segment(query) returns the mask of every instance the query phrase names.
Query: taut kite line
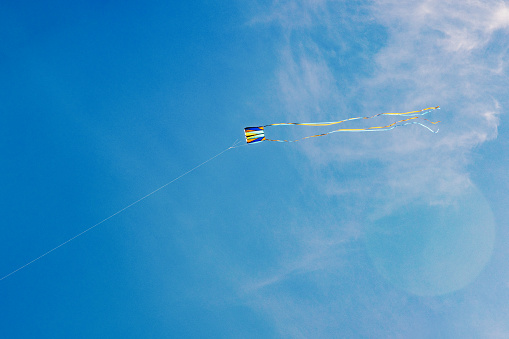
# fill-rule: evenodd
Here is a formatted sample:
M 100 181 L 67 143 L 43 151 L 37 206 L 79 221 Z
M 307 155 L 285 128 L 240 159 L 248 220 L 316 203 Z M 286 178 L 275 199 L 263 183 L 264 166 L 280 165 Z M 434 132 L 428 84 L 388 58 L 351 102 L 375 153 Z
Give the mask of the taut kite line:
M 399 126 L 402 126 L 412 124 L 416 124 L 426 128 L 432 132 L 436 133 L 439 130 L 434 131 L 430 128 L 419 121 L 419 119 L 427 121 L 432 124 L 438 123 L 440 121 L 433 122 L 427 119 L 422 118 L 422 116 L 431 112 L 434 110 L 439 109 L 439 106 L 426 108 L 421 110 L 402 113 L 381 113 L 371 116 L 350 118 L 338 121 L 330 122 L 304 123 L 279 123 L 271 124 L 255 127 L 246 127 L 244 130 L 247 144 L 252 144 L 264 141 L 287 142 L 294 142 L 314 137 L 318 137 L 340 132 L 362 132 L 383 131 L 387 131 Z M 271 126 L 286 126 L 290 125 L 309 126 L 329 126 L 355 120 L 366 119 L 371 119 L 382 115 L 389 116 L 404 116 L 409 117 L 385 126 L 378 126 L 363 128 L 343 128 L 334 130 L 326 133 L 307 136 L 296 140 L 289 140 L 267 139 L 265 136 L 264 128 Z

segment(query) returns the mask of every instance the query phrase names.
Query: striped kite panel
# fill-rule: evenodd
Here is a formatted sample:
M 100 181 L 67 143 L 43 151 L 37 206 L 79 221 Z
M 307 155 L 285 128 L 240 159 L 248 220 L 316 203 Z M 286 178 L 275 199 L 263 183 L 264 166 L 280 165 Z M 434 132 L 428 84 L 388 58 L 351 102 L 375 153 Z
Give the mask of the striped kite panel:
M 263 125 L 260 127 L 248 127 L 244 128 L 245 133 L 246 141 L 249 144 L 260 142 L 265 140 L 264 129 Z

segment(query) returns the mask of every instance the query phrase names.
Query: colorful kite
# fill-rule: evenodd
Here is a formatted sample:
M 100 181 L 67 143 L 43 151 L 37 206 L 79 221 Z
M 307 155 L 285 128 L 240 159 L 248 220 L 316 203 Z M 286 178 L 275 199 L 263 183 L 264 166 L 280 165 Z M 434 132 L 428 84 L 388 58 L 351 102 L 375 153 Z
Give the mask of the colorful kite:
M 358 117 L 332 122 L 310 123 L 279 123 L 255 127 L 248 127 L 244 128 L 247 145 L 264 141 L 289 142 L 294 142 L 309 138 L 323 136 L 338 132 L 357 132 L 380 131 L 387 131 L 399 126 L 414 124 L 420 125 L 435 133 L 439 130 L 434 131 L 430 128 L 419 121 L 419 119 L 427 121 L 433 125 L 440 121 L 434 122 L 421 117 L 440 107 L 437 106 L 415 111 L 403 113 L 382 113 L 369 117 Z M 406 116 L 406 118 L 385 126 L 379 126 L 363 128 L 338 129 L 326 133 L 308 136 L 297 140 L 284 140 L 266 139 L 264 132 L 264 128 L 270 126 L 301 125 L 299 126 L 327 126 L 339 124 L 348 121 L 363 119 L 370 119 L 382 115 Z M 108 217 L 81 232 L 25 264 L 14 270 L 10 273 L 0 278 L 1 281 L 12 275 L 42 258 L 61 247 L 93 229 L 120 213 L 126 210 L 157 192 L 167 186 L 178 180 L 205 164 L 231 149 L 246 145 L 240 145 L 238 139 L 233 145 L 227 148 L 210 158 L 170 181 L 153 191 L 114 213 Z
M 438 123 L 439 121 L 434 122 L 427 119 L 422 118 L 422 116 L 431 112 L 434 110 L 439 109 L 439 106 L 435 107 L 431 107 L 416 111 L 412 111 L 403 113 L 381 113 L 368 117 L 361 117 L 349 118 L 344 120 L 332 122 L 306 123 L 278 123 L 255 127 L 247 127 L 244 129 L 247 144 L 252 144 L 264 141 L 287 142 L 295 142 L 309 138 L 323 136 L 339 132 L 360 132 L 383 131 L 387 131 L 399 126 L 402 126 L 412 124 L 417 124 L 426 128 L 432 132 L 437 134 L 438 130 L 434 131 L 432 129 L 420 122 L 420 120 L 424 120 L 432 124 Z M 395 122 L 385 126 L 378 126 L 363 128 L 347 128 L 334 130 L 326 133 L 307 136 L 303 138 L 295 140 L 287 140 L 267 139 L 265 136 L 264 128 L 271 126 L 286 126 L 290 125 L 309 126 L 327 126 L 334 125 L 349 121 L 363 119 L 371 119 L 382 115 L 393 116 L 403 116 L 410 117 Z

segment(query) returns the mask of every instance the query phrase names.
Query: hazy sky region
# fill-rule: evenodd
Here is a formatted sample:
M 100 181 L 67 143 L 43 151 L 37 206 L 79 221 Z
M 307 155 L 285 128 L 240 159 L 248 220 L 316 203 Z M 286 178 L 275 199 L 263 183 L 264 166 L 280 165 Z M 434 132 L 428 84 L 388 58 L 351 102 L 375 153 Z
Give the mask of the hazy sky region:
M 509 104 L 509 1 L 326 1 L 232 1 L 73 2 L 57 1 L 0 3 L 0 75 L 2 178 L 1 202 L 0 273 L 1 278 L 231 146 L 237 140 L 244 140 L 243 128 L 281 122 L 331 121 L 386 112 L 402 112 L 440 105 L 428 118 L 439 122 L 437 135 L 415 124 L 379 133 L 340 133 L 295 143 L 264 142 L 230 150 L 102 224 L 0 282 L 0 335 L 9 338 L 509 338 L 509 193 L 509 133 L 507 111 Z M 265 134 L 272 138 L 313 134 L 313 128 L 268 127 Z M 362 125 L 390 123 L 393 119 L 381 116 Z

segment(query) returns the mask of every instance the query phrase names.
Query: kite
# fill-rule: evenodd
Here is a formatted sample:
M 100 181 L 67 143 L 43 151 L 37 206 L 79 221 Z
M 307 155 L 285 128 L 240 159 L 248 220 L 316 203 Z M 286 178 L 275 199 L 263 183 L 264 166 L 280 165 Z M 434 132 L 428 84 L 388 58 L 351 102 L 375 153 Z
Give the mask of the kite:
M 294 142 L 314 137 L 318 137 L 340 132 L 358 132 L 381 131 L 387 131 L 399 126 L 417 124 L 426 128 L 433 133 L 437 133 L 438 129 L 435 131 L 420 121 L 424 120 L 434 125 L 440 121 L 433 122 L 427 119 L 421 117 L 440 107 L 431 107 L 416 111 L 412 111 L 403 113 L 381 113 L 367 117 L 357 117 L 331 122 L 307 123 L 278 123 L 255 127 L 246 127 L 244 130 L 247 144 L 240 145 L 241 141 L 236 140 L 234 144 L 205 161 L 192 168 L 179 176 L 121 209 L 99 222 L 65 241 L 34 259 L 21 266 L 0 278 L 1 281 L 21 270 L 70 242 L 95 228 L 110 219 L 126 210 L 178 180 L 231 149 L 264 141 L 285 142 Z M 403 119 L 384 126 L 376 126 L 364 128 L 344 128 L 338 129 L 325 133 L 307 136 L 296 140 L 289 140 L 267 139 L 265 136 L 265 127 L 274 126 L 286 126 L 290 125 L 309 126 L 330 126 L 340 124 L 349 121 L 364 119 L 371 119 L 383 115 L 388 116 L 403 116 Z
M 437 124 L 439 121 L 434 122 L 421 117 L 439 108 L 439 106 L 426 108 L 421 110 L 402 113 L 381 113 L 371 116 L 350 118 L 338 121 L 330 122 L 304 123 L 279 123 L 271 124 L 255 127 L 248 127 L 244 128 L 245 136 L 247 144 L 252 144 L 264 141 L 285 142 L 294 142 L 310 138 L 323 136 L 339 132 L 361 132 L 384 131 L 388 131 L 397 127 L 406 125 L 415 124 L 419 125 L 434 133 L 438 133 L 438 129 L 435 131 L 421 122 L 422 119 L 432 124 Z M 379 116 L 405 116 L 406 118 L 384 126 L 376 126 L 364 128 L 344 128 L 338 129 L 325 133 L 307 136 L 296 140 L 288 140 L 268 139 L 265 135 L 265 127 L 274 126 L 287 126 L 291 125 L 306 126 L 328 126 L 340 124 L 349 121 L 364 119 L 371 119 Z

